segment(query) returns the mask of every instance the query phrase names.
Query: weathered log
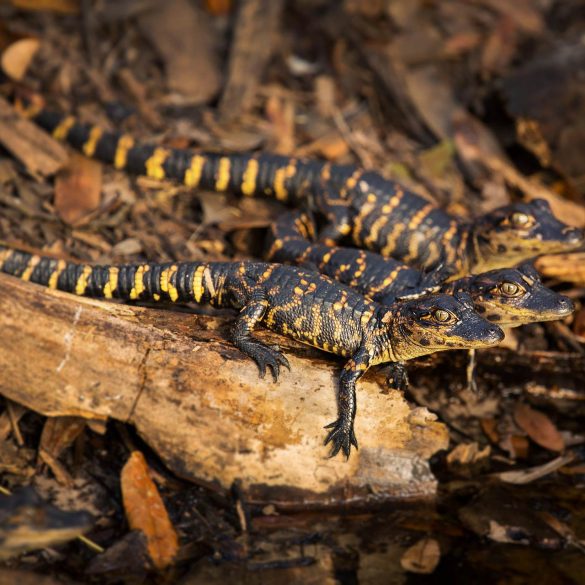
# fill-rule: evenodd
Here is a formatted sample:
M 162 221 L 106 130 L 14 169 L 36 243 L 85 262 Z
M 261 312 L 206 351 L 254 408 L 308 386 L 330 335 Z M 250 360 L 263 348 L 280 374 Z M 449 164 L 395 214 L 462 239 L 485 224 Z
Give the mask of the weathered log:
M 336 418 L 335 388 L 340 363 L 320 352 L 262 330 L 258 337 L 281 345 L 291 363 L 291 372 L 283 371 L 278 383 L 259 378 L 256 365 L 226 341 L 229 319 L 79 298 L 0 275 L 0 308 L 2 331 L 0 338 L 0 394 L 48 416 L 77 415 L 93 419 L 111 418 L 134 424 L 145 441 L 156 450 L 169 467 L 182 477 L 227 489 L 237 479 L 252 502 L 276 502 L 281 505 L 358 503 L 391 499 L 432 496 L 437 485 L 428 467 L 428 457 L 447 446 L 447 429 L 425 410 L 409 406 L 400 392 L 384 389 L 382 373 L 368 373 L 359 385 L 356 432 L 361 448 L 346 461 L 341 457 L 328 459 L 328 448 L 323 445 L 324 426 Z

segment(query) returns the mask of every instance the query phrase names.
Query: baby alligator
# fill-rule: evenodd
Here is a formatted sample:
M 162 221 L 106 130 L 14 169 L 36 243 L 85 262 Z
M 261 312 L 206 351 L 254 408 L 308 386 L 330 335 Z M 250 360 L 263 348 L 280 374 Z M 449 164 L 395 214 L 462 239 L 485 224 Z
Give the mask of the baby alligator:
M 508 327 L 530 323 L 560 319 L 570 315 L 574 309 L 572 301 L 544 286 L 538 273 L 531 264 L 526 263 L 517 268 L 503 268 L 465 277 L 446 283 L 441 283 L 443 273 L 440 269 L 426 274 L 390 258 L 385 258 L 377 254 L 352 248 L 334 247 L 312 242 L 315 236 L 314 223 L 305 212 L 291 211 L 281 215 L 271 228 L 268 259 L 275 262 L 291 263 L 311 268 L 351 287 L 361 294 L 381 304 L 390 305 L 399 298 L 407 298 L 432 291 L 450 294 L 457 292 L 469 293 L 477 311 L 489 320 Z
M 240 311 L 232 327 L 231 338 L 234 345 L 256 362 L 262 377 L 268 367 L 276 381 L 281 366 L 289 367 L 288 360 L 277 348 L 266 345 L 251 335 L 260 322 L 270 329 L 331 353 L 348 358 L 340 374 L 338 394 L 338 419 L 332 423 L 325 444 L 332 443 L 331 457 L 341 450 L 348 458 L 352 445 L 358 448 L 353 426 L 356 410 L 355 386 L 357 381 L 371 365 L 385 363 L 395 364 L 423 355 L 449 349 L 488 347 L 496 344 L 504 338 L 501 329 L 475 313 L 469 296 L 462 293 L 451 295 L 437 294 L 389 306 L 384 306 L 368 300 L 349 288 L 314 272 L 295 267 L 257 262 L 196 262 L 99 266 L 68 262 L 0 246 L 0 271 L 38 284 L 84 296 L 133 300 L 208 303 L 216 307 L 232 307 Z
M 318 213 L 327 222 L 319 234 L 319 240 L 331 245 L 349 238 L 357 247 L 371 250 L 421 268 L 431 269 L 442 263 L 455 276 L 515 265 L 525 260 L 542 254 L 571 250 L 583 244 L 585 234 L 579 229 L 570 227 L 555 218 L 547 202 L 541 199 L 508 205 L 469 221 L 447 214 L 431 201 L 374 172 L 350 165 L 337 165 L 316 160 L 309 160 L 259 153 L 235 154 L 209 153 L 139 144 L 129 135 L 107 132 L 98 127 L 79 124 L 74 117 L 46 110 L 33 101 L 21 105 L 20 109 L 58 139 L 65 141 L 85 154 L 130 172 L 158 179 L 173 179 L 191 187 L 219 192 L 230 191 L 243 196 L 265 196 Z

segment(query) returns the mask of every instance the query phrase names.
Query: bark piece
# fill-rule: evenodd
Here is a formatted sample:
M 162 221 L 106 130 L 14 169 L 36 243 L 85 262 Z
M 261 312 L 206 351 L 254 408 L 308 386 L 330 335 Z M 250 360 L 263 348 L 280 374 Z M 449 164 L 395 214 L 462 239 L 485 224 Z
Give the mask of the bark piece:
M 250 501 L 275 502 L 282 506 L 358 504 L 389 499 L 425 497 L 434 494 L 437 484 L 429 469 L 428 458 L 438 450 L 446 448 L 448 437 L 445 427 L 422 409 L 412 410 L 400 392 L 381 390 L 382 373 L 369 372 L 359 386 L 356 432 L 361 447 L 347 462 L 340 458 L 328 459 L 323 427 L 336 417 L 335 392 L 340 365 L 322 353 L 265 331 L 258 331 L 259 338 L 281 345 L 291 363 L 291 372 L 284 372 L 278 384 L 259 379 L 256 365 L 225 340 L 227 319 L 128 306 L 76 297 L 0 275 L 0 310 L 3 334 L 0 338 L 0 392 L 11 399 L 49 416 L 75 415 L 95 419 L 110 417 L 131 423 L 176 474 L 227 489 L 238 478 Z
M 283 0 L 242 0 L 239 4 L 239 10 L 230 57 L 228 76 L 220 104 L 219 109 L 221 116 L 225 120 L 230 120 L 237 117 L 242 113 L 251 108 L 255 94 L 265 67 L 272 53 L 278 25 L 284 4 Z
M 25 165 L 30 173 L 38 173 L 44 176 L 52 175 L 67 162 L 68 156 L 64 147 L 54 140 L 32 122 L 23 118 L 16 113 L 7 101 L 0 97 L 0 143 Z

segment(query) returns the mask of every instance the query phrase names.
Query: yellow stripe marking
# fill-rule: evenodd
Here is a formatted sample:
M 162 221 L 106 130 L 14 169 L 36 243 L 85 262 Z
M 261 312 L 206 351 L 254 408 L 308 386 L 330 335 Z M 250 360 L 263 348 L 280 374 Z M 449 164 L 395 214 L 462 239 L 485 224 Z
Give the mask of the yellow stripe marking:
M 176 273 L 178 269 L 177 265 L 172 265 L 168 270 L 168 280 L 167 284 L 168 292 L 170 298 L 172 302 L 175 302 L 179 297 L 178 289 L 172 284 L 171 280 L 172 276 Z M 162 285 L 161 288 L 162 291 Z
M 199 303 L 204 293 L 203 277 L 206 269 L 206 265 L 200 265 L 196 270 L 193 279 L 193 293 L 195 302 Z
M 386 256 L 391 256 L 395 250 L 397 241 L 400 236 L 405 230 L 406 228 L 404 224 L 396 224 L 391 232 L 388 236 L 386 244 L 381 251 L 381 255 Z
M 370 247 L 378 238 L 381 229 L 389 220 L 389 215 L 382 214 L 374 221 L 370 229 L 370 233 L 364 240 L 366 247 Z
M 76 122 L 75 117 L 71 116 L 67 116 L 53 129 L 52 136 L 57 140 L 65 140 L 69 131 Z
M 286 180 L 294 176 L 296 172 L 296 162 L 292 162 L 286 166 L 287 167 L 276 169 L 273 183 L 276 199 L 280 201 L 287 201 L 288 197 L 288 192 L 285 184 Z
M 35 267 L 40 261 L 41 257 L 34 255 L 28 260 L 27 266 L 25 270 L 20 277 L 23 281 L 29 281 L 32 273 Z
M 196 155 L 192 157 L 190 167 L 186 170 L 183 182 L 186 186 L 191 187 L 197 187 L 199 184 L 201 179 L 203 167 L 206 161 L 205 157 L 200 155 Z
M 1 248 L 0 251 L 0 267 L 3 267 L 7 260 L 12 256 L 13 252 L 11 249 L 7 248 Z
M 58 279 L 60 275 L 67 267 L 67 263 L 63 260 L 59 260 L 54 271 L 51 275 L 47 284 L 48 288 L 57 289 Z
M 153 298 L 155 301 L 159 301 L 161 297 L 158 293 L 153 293 Z
M 432 204 L 428 204 L 416 213 L 411 219 L 407 227 L 412 232 L 414 232 L 411 237 L 408 246 L 408 253 L 404 260 L 407 263 L 418 256 L 418 248 L 420 243 L 427 244 L 424 240 L 423 234 L 415 232 L 418 228 L 428 216 L 430 212 L 437 208 Z
M 170 150 L 160 147 L 155 149 L 152 155 L 145 161 L 146 176 L 156 179 L 165 179 L 165 173 L 163 167 L 164 163 L 170 154 Z
M 87 286 L 89 277 L 92 271 L 92 267 L 89 265 L 83 265 L 83 271 L 78 280 L 76 284 L 75 290 L 75 294 L 81 296 L 85 293 Z
M 447 257 L 446 259 L 449 264 L 455 260 L 455 255 L 457 251 L 451 244 L 451 240 L 452 240 L 458 228 L 458 222 L 452 221 L 448 230 L 444 234 L 442 241 L 442 247 L 446 252 Z
M 134 145 L 134 138 L 128 135 L 122 135 L 119 139 L 116 148 L 114 159 L 114 167 L 117 169 L 122 169 L 126 166 L 127 160 L 127 156 L 128 152 Z
M 244 173 L 242 182 L 240 190 L 244 195 L 248 196 L 252 196 L 256 189 L 256 184 L 259 167 L 258 161 L 254 159 L 249 160 Z
M 102 128 L 95 126 L 91 129 L 88 140 L 84 144 L 82 148 L 83 153 L 88 157 L 92 157 L 94 154 L 98 143 L 103 133 Z
M 215 190 L 219 192 L 225 191 L 228 187 L 230 178 L 230 174 L 231 162 L 229 157 L 221 157 L 219 161 L 218 170 L 215 186 Z
M 110 267 L 108 273 L 108 282 L 104 286 L 103 291 L 104 297 L 109 299 L 113 298 L 113 294 L 116 290 L 118 285 L 118 279 L 119 269 L 116 267 Z
M 138 299 L 145 289 L 143 278 L 144 274 L 151 268 L 147 265 L 140 265 L 136 270 L 134 277 L 134 285 L 130 292 L 129 297 L 132 300 Z

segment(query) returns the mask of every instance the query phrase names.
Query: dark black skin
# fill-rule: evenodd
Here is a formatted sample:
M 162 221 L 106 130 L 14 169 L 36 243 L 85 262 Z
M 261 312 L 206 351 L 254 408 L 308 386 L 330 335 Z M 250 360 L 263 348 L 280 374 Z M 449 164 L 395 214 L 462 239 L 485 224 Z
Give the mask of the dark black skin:
M 347 358 L 339 379 L 338 418 L 333 424 L 325 442 L 332 443 L 331 457 L 341 451 L 348 457 L 352 446 L 357 446 L 353 425 L 356 412 L 356 383 L 370 366 L 385 363 L 397 363 L 438 351 L 493 346 L 503 339 L 503 333 L 499 327 L 485 320 L 474 309 L 470 297 L 464 293 L 430 295 L 388 307 L 369 301 L 351 289 L 317 273 L 295 267 L 248 261 L 244 262 L 140 264 L 115 266 L 94 266 L 62 261 L 0 246 L 0 271 L 46 286 L 83 296 L 129 300 L 208 303 L 216 307 L 230 307 L 239 310 L 230 335 L 234 345 L 256 362 L 262 377 L 268 368 L 276 381 L 281 366 L 289 367 L 288 360 L 277 348 L 266 345 L 253 336 L 254 327 L 261 324 L 272 330 L 329 352 Z

